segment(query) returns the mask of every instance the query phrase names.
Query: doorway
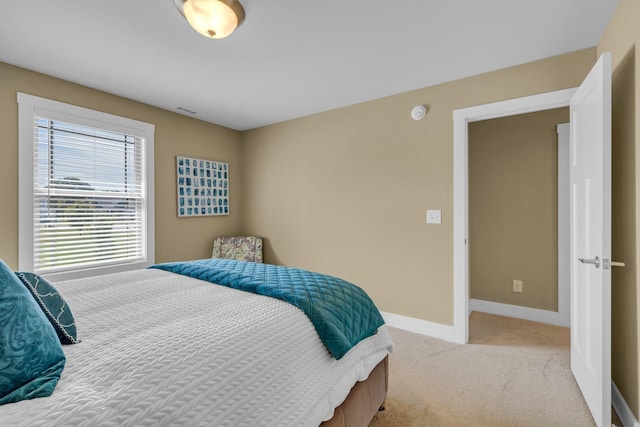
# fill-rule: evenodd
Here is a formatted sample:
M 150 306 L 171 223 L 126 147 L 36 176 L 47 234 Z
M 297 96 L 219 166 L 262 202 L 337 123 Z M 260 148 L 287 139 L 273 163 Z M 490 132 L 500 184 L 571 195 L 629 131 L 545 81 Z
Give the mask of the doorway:
M 557 125 L 569 121 L 569 112 L 567 107 L 468 123 L 469 135 L 469 200 L 469 306 L 470 310 L 561 326 L 569 327 L 568 235 L 569 211 L 569 124 Z
M 468 245 L 467 239 L 468 233 L 468 123 L 472 122 L 558 108 L 567 107 L 577 88 L 568 89 L 467 108 L 454 111 L 454 145 L 453 149 L 454 165 L 454 186 L 453 243 L 454 289 L 454 336 L 456 341 L 462 343 L 468 342 L 469 336 L 469 328 L 468 324 L 469 310 Z

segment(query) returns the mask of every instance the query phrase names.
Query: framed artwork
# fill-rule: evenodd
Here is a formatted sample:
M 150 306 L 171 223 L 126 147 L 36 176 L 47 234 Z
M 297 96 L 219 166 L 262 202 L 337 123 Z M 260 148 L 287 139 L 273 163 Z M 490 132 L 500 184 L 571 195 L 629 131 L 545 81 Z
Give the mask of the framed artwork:
M 229 215 L 229 196 L 228 163 L 177 156 L 177 207 L 178 217 L 190 217 L 224 215 Z

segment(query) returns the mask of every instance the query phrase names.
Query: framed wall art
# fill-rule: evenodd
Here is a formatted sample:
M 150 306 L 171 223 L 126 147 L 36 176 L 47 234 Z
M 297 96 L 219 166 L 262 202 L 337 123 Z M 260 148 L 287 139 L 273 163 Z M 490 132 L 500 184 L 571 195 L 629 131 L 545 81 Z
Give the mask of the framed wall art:
M 229 171 L 228 164 L 216 161 L 177 156 L 177 207 L 178 217 L 190 217 L 224 215 L 229 215 Z

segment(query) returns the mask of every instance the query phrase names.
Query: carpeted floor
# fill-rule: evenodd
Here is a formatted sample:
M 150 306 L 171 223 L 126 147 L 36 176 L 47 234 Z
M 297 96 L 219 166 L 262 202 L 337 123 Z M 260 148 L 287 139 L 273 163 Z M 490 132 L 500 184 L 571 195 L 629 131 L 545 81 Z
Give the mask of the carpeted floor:
M 474 312 L 470 320 L 470 344 L 460 345 L 388 327 L 395 346 L 394 352 L 390 357 L 390 382 L 385 411 L 379 412 L 371 423 L 371 427 L 450 426 L 501 426 L 518 427 L 567 426 L 588 427 L 595 425 L 570 370 L 569 329 L 522 320 Z

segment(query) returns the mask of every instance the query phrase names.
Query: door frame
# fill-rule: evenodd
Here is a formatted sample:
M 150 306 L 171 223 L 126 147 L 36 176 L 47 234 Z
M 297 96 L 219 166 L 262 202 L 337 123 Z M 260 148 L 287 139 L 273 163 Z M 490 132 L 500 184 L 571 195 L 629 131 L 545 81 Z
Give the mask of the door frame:
M 468 123 L 478 121 L 565 107 L 569 106 L 569 103 L 577 88 L 566 89 L 455 110 L 453 112 L 453 198 L 453 278 L 454 282 L 453 295 L 453 324 L 453 341 L 460 343 L 467 343 L 469 339 L 469 290 L 468 237 Z M 560 303 L 558 316 L 569 316 L 569 313 L 560 313 Z

